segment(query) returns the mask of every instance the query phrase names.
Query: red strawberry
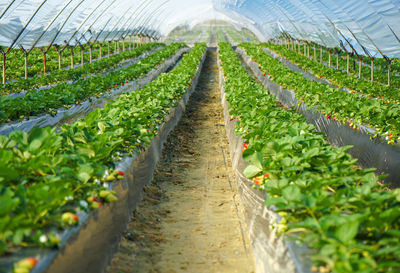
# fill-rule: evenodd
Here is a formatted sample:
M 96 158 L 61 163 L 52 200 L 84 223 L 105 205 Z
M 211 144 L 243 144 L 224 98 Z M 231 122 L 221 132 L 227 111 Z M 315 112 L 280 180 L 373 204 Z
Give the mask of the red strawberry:
M 36 258 L 31 257 L 29 258 L 24 259 L 27 260 L 32 266 L 32 268 L 37 265 L 38 261 Z
M 254 177 L 253 180 L 254 183 L 260 185 L 262 184 L 262 178 L 258 177 Z
M 36 258 L 30 257 L 22 260 L 21 260 L 14 265 L 14 271 L 12 272 L 29 272 L 37 265 L 38 261 Z
M 76 101 L 76 105 L 79 105 L 81 103 L 77 102 Z
M 306 99 L 302 98 L 300 99 L 303 101 Z
M 79 218 L 76 214 L 69 212 L 65 212 L 67 213 L 63 213 L 61 219 L 63 223 L 63 224 L 70 225 L 74 225 L 78 223 L 79 222 Z
M 120 175 L 124 175 L 125 173 L 122 171 L 118 170 L 118 174 Z
M 243 149 L 240 151 L 244 152 L 249 146 L 249 144 L 248 143 L 244 143 L 243 145 Z

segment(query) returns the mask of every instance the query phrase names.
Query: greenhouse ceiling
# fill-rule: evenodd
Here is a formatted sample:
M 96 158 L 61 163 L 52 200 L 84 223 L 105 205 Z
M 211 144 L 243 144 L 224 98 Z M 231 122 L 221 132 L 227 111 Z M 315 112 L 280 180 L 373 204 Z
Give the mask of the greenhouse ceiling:
M 162 35 L 166 35 L 177 26 L 185 24 L 191 26 L 202 21 L 213 19 L 224 20 L 251 30 L 262 40 L 280 37 L 282 33 L 295 39 L 312 41 L 328 47 L 341 46 L 350 51 L 354 50 L 361 54 L 379 57 L 400 57 L 400 0 L 250 0 L 207 0 L 203 1 L 177 0 L 3 0 L 0 4 L 0 45 L 10 48 L 31 48 L 36 46 L 60 45 L 117 40 L 132 35 L 142 34 L 156 38 Z

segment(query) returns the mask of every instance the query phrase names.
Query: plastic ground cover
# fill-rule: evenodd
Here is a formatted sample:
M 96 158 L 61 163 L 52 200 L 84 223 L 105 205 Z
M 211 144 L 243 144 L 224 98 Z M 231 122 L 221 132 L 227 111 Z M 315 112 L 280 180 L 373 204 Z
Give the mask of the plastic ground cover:
M 354 147 L 348 151 L 353 157 L 358 159 L 359 165 L 364 168 L 377 168 L 377 174 L 388 174 L 384 181 L 394 187 L 400 187 L 400 171 L 398 167 L 400 164 L 400 148 L 394 145 L 390 145 L 375 139 L 371 140 L 367 132 L 371 129 L 366 127 L 361 127 L 360 131 L 355 130 L 335 121 L 327 119 L 322 115 L 315 111 L 306 109 L 303 103 L 298 109 L 307 119 L 311 123 L 320 131 L 322 131 L 328 138 L 328 142 L 337 147 L 349 145 Z M 263 84 L 265 88 L 271 91 L 284 106 L 289 107 L 295 106 L 298 104 L 293 91 L 285 89 L 271 81 L 267 76 L 263 76 L 263 74 L 259 68 L 257 63 L 253 62 L 243 49 L 239 48 L 236 50 L 243 58 L 245 62 L 252 71 L 258 80 Z

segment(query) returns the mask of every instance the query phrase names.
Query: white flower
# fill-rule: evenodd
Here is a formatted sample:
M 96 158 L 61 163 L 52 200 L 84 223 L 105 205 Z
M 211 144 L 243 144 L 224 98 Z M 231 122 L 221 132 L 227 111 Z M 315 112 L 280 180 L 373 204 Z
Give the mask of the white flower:
M 40 242 L 43 243 L 47 242 L 47 236 L 45 235 L 41 235 L 39 239 Z

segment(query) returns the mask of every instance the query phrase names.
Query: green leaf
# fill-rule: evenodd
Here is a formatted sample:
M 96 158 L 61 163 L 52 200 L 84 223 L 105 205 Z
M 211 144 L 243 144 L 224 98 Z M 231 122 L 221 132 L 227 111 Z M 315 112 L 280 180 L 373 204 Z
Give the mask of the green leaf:
M 311 158 L 319 154 L 319 148 L 315 148 L 317 147 L 313 148 L 304 153 L 304 157 L 307 158 Z
M 262 162 L 262 154 L 258 152 L 254 152 L 250 150 L 250 152 L 249 153 L 245 153 L 250 149 L 247 149 L 243 154 L 243 159 L 249 163 L 253 165 L 262 170 L 263 169 Z
M 298 186 L 294 185 L 290 185 L 288 186 L 282 190 L 282 193 L 283 197 L 290 201 L 299 200 L 301 199 L 301 192 Z
M 357 234 L 359 225 L 358 221 L 349 221 L 339 226 L 336 230 L 335 234 L 338 239 L 343 243 L 345 244 L 349 244 L 350 242 L 350 240 L 354 239 Z
M 247 166 L 243 172 L 243 173 L 245 177 L 250 179 L 251 178 L 255 177 L 256 176 L 262 172 L 262 169 L 258 167 L 253 165 L 248 165 L 250 166 Z
M 84 164 L 86 165 L 81 165 L 79 168 L 78 174 L 78 178 L 80 181 L 85 183 L 86 182 L 90 179 L 93 172 L 94 171 L 90 164 Z

